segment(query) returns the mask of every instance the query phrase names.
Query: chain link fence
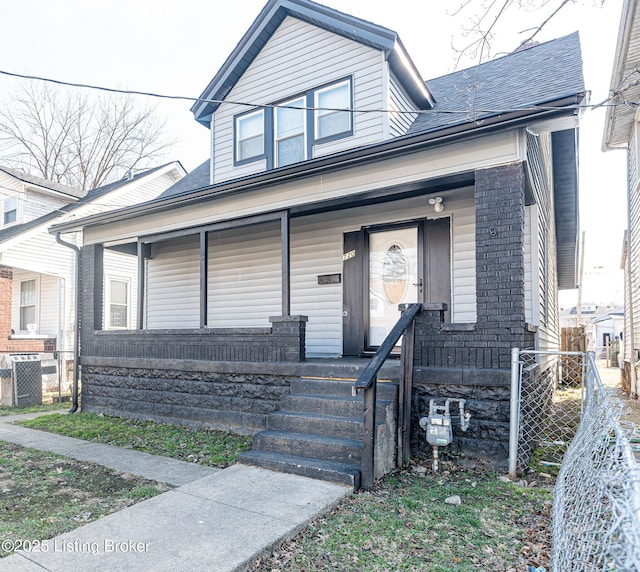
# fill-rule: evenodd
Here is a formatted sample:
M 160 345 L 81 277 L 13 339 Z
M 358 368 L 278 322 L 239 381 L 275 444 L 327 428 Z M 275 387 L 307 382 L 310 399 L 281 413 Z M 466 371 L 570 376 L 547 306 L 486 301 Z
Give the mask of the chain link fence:
M 640 571 L 640 466 L 637 459 L 640 436 L 637 425 L 621 421 L 622 403 L 603 386 L 593 356 L 590 352 L 586 357 L 585 400 L 582 421 L 564 457 L 554 490 L 552 522 L 552 572 Z
M 512 379 L 511 398 L 512 408 L 510 434 L 509 473 L 522 472 L 533 464 L 559 467 L 566 451 L 578 428 L 584 401 L 584 383 L 585 363 L 584 354 L 576 352 L 551 352 L 513 349 L 512 359 Z
M 73 352 L 66 352 L 59 351 L 51 353 L 32 352 L 0 354 L 0 405 L 21 407 L 61 400 L 70 395 L 73 378 Z

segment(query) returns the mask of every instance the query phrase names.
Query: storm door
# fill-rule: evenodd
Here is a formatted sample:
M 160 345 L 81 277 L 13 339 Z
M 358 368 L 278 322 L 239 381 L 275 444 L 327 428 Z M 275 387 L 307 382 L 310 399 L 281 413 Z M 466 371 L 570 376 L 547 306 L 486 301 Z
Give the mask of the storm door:
M 371 227 L 344 234 L 343 269 L 343 356 L 363 355 L 377 348 L 400 317 L 399 304 L 421 302 L 445 302 L 450 308 L 451 290 L 451 259 L 450 218 L 444 218 L 394 226 Z M 445 314 L 445 320 L 450 320 L 448 310 Z
M 423 284 L 422 280 L 421 255 L 419 244 L 420 227 L 418 225 L 367 232 L 368 254 L 368 315 L 366 337 L 366 348 L 375 348 L 381 344 L 400 317 L 397 305 L 421 302 Z

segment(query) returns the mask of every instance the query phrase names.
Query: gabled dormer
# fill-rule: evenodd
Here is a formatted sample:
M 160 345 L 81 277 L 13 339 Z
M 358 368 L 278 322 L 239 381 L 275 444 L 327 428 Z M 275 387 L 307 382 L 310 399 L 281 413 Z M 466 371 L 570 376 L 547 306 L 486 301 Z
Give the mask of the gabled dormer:
M 293 164 L 384 140 L 405 134 L 419 110 L 432 109 L 434 99 L 394 31 L 306 0 L 270 0 L 192 108 L 196 120 L 211 129 L 211 182 L 215 183 Z

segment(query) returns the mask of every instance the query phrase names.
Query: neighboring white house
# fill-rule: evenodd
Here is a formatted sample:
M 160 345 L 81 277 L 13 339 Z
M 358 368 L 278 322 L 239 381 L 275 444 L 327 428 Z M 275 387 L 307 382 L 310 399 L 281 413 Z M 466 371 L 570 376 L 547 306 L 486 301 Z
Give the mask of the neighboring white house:
M 186 172 L 179 162 L 171 162 L 90 191 L 84 196 L 79 191 L 10 169 L 0 167 L 0 184 L 3 216 L 0 227 L 0 353 L 27 351 L 50 352 L 56 350 L 72 352 L 75 326 L 75 309 L 74 304 L 76 255 L 72 249 L 60 243 L 47 231 L 50 225 L 135 204 L 153 199 L 184 176 Z M 108 328 L 128 328 L 135 320 L 135 303 L 137 268 L 130 257 L 112 250 L 105 259 L 105 275 L 109 287 L 104 302 L 108 309 Z M 67 235 L 65 239 L 81 247 L 82 235 Z
M 623 248 L 622 266 L 625 272 L 625 297 L 624 310 L 625 318 L 624 341 L 623 387 L 634 397 L 638 397 L 637 366 L 640 355 L 640 163 L 640 119 L 637 112 L 637 107 L 640 100 L 640 14 L 638 10 L 639 0 L 624 0 L 610 86 L 610 98 L 605 121 L 603 145 L 604 150 L 623 149 L 627 151 L 627 203 L 628 225 Z

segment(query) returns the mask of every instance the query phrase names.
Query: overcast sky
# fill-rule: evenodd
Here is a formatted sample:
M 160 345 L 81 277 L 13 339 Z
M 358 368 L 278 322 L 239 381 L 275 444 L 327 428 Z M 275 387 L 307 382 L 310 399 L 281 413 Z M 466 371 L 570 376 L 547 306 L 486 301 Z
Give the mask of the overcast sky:
M 44 76 L 66 81 L 192 97 L 198 97 L 262 8 L 266 0 L 237 0 L 223 3 L 212 0 L 0 0 L 3 29 L 0 39 L 0 70 Z M 622 274 L 619 268 L 626 219 L 624 151 L 600 153 L 604 115 L 604 110 L 585 112 L 581 124 L 580 160 L 581 194 L 581 226 L 586 232 L 586 257 L 583 302 L 622 302 Z M 397 0 L 393 2 L 369 0 L 323 0 L 325 5 L 396 30 L 425 80 L 453 71 L 455 53 L 451 45 L 464 46 L 463 30 L 471 13 L 466 11 L 456 16 L 446 13 L 458 4 L 453 0 Z M 544 41 L 579 30 L 582 44 L 585 81 L 594 103 L 607 97 L 622 0 L 606 0 L 601 8 L 599 0 L 578 0 L 576 5 L 567 5 L 559 16 L 546 26 L 537 39 Z M 172 158 L 180 160 L 189 171 L 208 157 L 208 130 L 192 120 L 189 102 L 158 100 L 158 112 L 166 118 L 169 135 L 178 141 Z M 512 51 L 524 36 L 517 33 L 542 21 L 546 12 L 519 12 L 511 14 L 496 31 L 494 54 Z M 563 305 L 575 304 L 576 291 L 569 291 L 560 298 Z M 14 81 L 0 76 L 0 92 L 6 92 Z M 473 66 L 474 60 L 465 60 L 463 67 Z M 477 9 L 480 0 L 471 0 Z

